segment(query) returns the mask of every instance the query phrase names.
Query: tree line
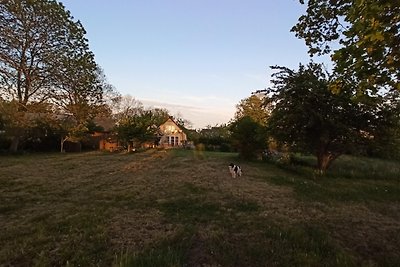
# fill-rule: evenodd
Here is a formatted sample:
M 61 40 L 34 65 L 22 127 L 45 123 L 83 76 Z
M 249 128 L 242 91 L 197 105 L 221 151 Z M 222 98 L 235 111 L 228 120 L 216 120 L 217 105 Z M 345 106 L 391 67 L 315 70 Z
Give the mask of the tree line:
M 30 136 L 40 124 L 45 123 L 55 128 L 67 138 L 78 135 L 99 112 L 106 112 L 106 95 L 114 90 L 107 82 L 102 70 L 95 61 L 94 55 L 89 48 L 88 41 L 85 37 L 86 32 L 82 24 L 74 19 L 61 3 L 49 0 L 27 1 L 11 0 L 0 2 L 0 90 L 1 94 L 0 103 L 2 131 L 11 138 L 10 151 L 17 151 L 22 141 Z
M 325 172 L 336 158 L 347 153 L 394 158 L 399 158 L 400 144 L 400 51 L 400 5 L 398 1 L 344 0 L 340 1 L 322 0 L 299 1 L 307 6 L 306 12 L 291 29 L 297 37 L 303 39 L 312 57 L 330 55 L 333 65 L 333 70 L 327 70 L 323 65 L 314 62 L 300 63 L 298 69 L 291 69 L 284 66 L 272 66 L 274 73 L 269 88 L 257 91 L 239 103 L 234 118 L 226 124 L 210 126 L 200 130 L 190 130 L 186 121 L 180 117 L 176 120 L 184 129 L 191 140 L 209 150 L 238 151 L 241 157 L 248 159 L 263 157 L 272 151 L 301 152 L 315 155 L 318 163 L 317 168 L 321 173 Z M 90 49 L 83 25 L 74 19 L 61 3 L 55 0 L 8 0 L 0 3 L 0 147 L 7 147 L 11 151 L 42 144 L 47 140 L 58 140 L 59 144 L 51 144 L 62 149 L 64 142 L 85 139 L 90 132 L 104 129 L 104 124 L 115 132 L 120 140 L 126 143 L 134 140 L 139 144 L 154 139 L 157 134 L 157 127 L 171 115 L 167 110 L 154 108 L 146 109 L 141 103 L 130 97 L 122 97 L 108 81 Z
M 400 1 L 344 0 L 340 1 L 324 0 L 298 1 L 307 5 L 306 13 L 300 17 L 297 23 L 291 30 L 299 38 L 304 40 L 311 56 L 330 55 L 334 67 L 329 73 L 323 65 L 312 61 L 305 64 L 300 63 L 297 71 L 283 66 L 273 66 L 272 87 L 256 92 L 264 95 L 263 103 L 258 107 L 270 111 L 269 115 L 260 122 L 253 109 L 248 111 L 246 116 L 235 121 L 241 155 L 248 157 L 253 156 L 256 151 L 248 142 L 245 132 L 252 132 L 253 146 L 260 148 L 264 138 L 264 148 L 269 143 L 293 152 L 311 153 L 317 157 L 317 170 L 323 174 L 335 159 L 344 154 L 349 153 L 400 159 Z M 244 131 L 239 128 L 248 129 Z
M 167 110 L 156 108 L 144 108 L 143 104 L 129 96 L 123 96 L 108 82 L 102 68 L 95 62 L 95 56 L 90 49 L 83 25 L 73 17 L 63 4 L 55 0 L 12 0 L 0 2 L 0 149 L 16 152 L 25 149 L 38 151 L 59 149 L 64 152 L 64 143 L 68 141 L 84 143 L 90 148 L 90 133 L 97 131 L 111 130 L 122 143 L 134 142 L 138 144 L 154 140 L 157 133 L 157 127 L 172 115 Z M 189 122 L 178 116 L 175 120 L 183 126 Z

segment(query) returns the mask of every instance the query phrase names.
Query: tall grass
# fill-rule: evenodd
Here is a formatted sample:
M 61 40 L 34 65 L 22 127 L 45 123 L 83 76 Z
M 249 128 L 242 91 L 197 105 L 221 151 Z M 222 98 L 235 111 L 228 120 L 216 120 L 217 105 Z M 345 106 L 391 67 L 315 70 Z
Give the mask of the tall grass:
M 345 156 L 340 157 L 332 164 L 331 169 L 327 172 L 328 177 L 336 177 L 354 179 L 360 179 L 383 180 L 396 180 L 400 181 L 400 162 L 396 161 L 387 160 L 362 157 L 354 157 L 345 155 Z
M 311 156 L 304 156 L 296 155 L 290 163 L 283 164 L 279 162 L 278 166 L 292 173 L 294 175 L 282 175 L 269 177 L 269 180 L 275 184 L 280 185 L 292 186 L 298 197 L 304 200 L 315 201 L 322 201 L 326 202 L 335 201 L 343 202 L 344 201 L 367 202 L 376 201 L 380 202 L 393 201 L 400 201 L 400 162 L 360 157 L 344 156 L 338 158 L 324 176 L 317 175 L 315 171 L 316 158 Z

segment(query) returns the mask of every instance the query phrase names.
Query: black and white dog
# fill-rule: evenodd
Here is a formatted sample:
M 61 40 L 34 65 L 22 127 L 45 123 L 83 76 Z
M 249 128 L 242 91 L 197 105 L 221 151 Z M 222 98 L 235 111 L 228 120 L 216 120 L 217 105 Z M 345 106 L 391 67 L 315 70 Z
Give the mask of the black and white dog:
M 230 163 L 229 166 L 229 170 L 231 174 L 232 178 L 237 178 L 237 177 L 242 175 L 242 171 L 241 167 L 232 163 Z

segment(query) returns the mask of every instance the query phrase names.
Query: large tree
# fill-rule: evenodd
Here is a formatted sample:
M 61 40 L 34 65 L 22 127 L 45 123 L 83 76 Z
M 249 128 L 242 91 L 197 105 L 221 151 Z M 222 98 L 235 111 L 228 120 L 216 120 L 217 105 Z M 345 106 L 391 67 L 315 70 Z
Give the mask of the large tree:
M 331 54 L 335 63 L 334 70 L 337 75 L 335 82 L 330 85 L 332 91 L 339 91 L 349 89 L 358 94 L 375 94 L 381 89 L 391 90 L 395 89 L 400 90 L 400 0 L 308 0 L 306 14 L 301 16 L 298 22 L 292 29 L 298 37 L 304 39 L 306 44 L 309 48 L 310 55 L 316 55 Z M 304 4 L 304 0 L 299 1 Z M 353 85 L 348 88 L 348 84 Z
M 24 127 L 25 121 L 19 122 L 19 118 L 26 118 L 26 113 L 33 113 L 28 107 L 34 103 L 50 102 L 62 108 L 61 113 L 70 112 L 80 124 L 83 115 L 87 114 L 88 108 L 101 98 L 102 91 L 93 54 L 89 50 L 88 41 L 85 37 L 85 30 L 79 21 L 75 22 L 70 14 L 61 3 L 54 0 L 0 0 L 0 92 L 5 99 L 17 103 L 17 111 L 13 120 L 15 127 L 15 133 L 10 150 L 18 149 L 19 133 Z
M 146 142 L 157 141 L 158 129 L 159 125 L 167 120 L 169 116 L 168 111 L 164 109 L 152 108 L 154 109 L 146 109 L 141 102 L 128 95 L 122 97 L 119 103 L 115 108 L 114 112 L 115 112 L 116 123 L 115 130 L 120 140 L 128 146 L 128 151 L 133 146 L 139 146 Z
M 52 97 L 55 89 L 59 84 L 60 80 L 65 78 L 69 68 L 76 67 L 75 62 L 70 66 L 64 61 L 69 58 L 76 60 L 81 54 L 84 58 L 88 53 L 87 41 L 84 37 L 85 31 L 80 22 L 74 22 L 68 11 L 65 10 L 63 5 L 53 0 L 38 0 L 34 1 L 22 0 L 5 0 L 0 2 L 0 60 L 1 88 L 2 92 L 9 100 L 14 99 L 18 100 L 21 110 L 25 109 L 25 105 L 30 101 L 43 101 Z
M 128 116 L 120 120 L 117 125 L 115 129 L 117 133 L 119 139 L 125 143 L 128 147 L 128 151 L 131 146 L 136 147 L 140 147 L 143 143 L 148 142 L 153 142 L 155 145 L 158 138 L 159 115 L 156 110 L 142 110 L 137 114 L 132 116 Z
M 84 56 L 80 56 L 77 58 L 63 59 L 68 62 L 70 67 L 63 68 L 63 73 L 66 77 L 60 81 L 59 89 L 55 91 L 54 97 L 51 100 L 57 108 L 60 113 L 62 120 L 58 120 L 61 138 L 61 151 L 63 151 L 62 145 L 66 141 L 79 141 L 89 130 L 88 125 L 94 123 L 95 119 L 104 116 L 111 115 L 111 109 L 103 99 L 103 95 L 110 92 L 113 88 L 107 82 L 101 69 L 94 64 L 94 59 L 92 53 L 88 53 Z M 110 99 L 111 103 L 115 100 Z
M 255 121 L 249 116 L 245 116 L 233 122 L 230 127 L 231 134 L 231 138 L 233 147 L 237 149 L 241 158 L 246 159 L 255 159 L 261 155 L 262 151 L 267 148 L 267 137 L 266 128 L 259 123 Z
M 238 120 L 242 118 L 247 116 L 251 118 L 252 118 L 252 120 L 260 124 L 265 126 L 267 122 L 267 120 L 270 114 L 270 111 L 264 103 L 264 95 L 255 93 L 249 97 L 241 100 L 239 104 L 236 107 L 235 120 Z
M 334 160 L 344 153 L 355 151 L 363 147 L 386 129 L 392 125 L 397 116 L 388 116 L 397 112 L 393 110 L 394 105 L 387 105 L 388 101 L 399 101 L 395 98 L 389 99 L 381 97 L 368 98 L 368 101 L 361 101 L 351 97 L 351 93 L 346 92 L 334 93 L 328 89 L 332 79 L 319 64 L 311 63 L 307 66 L 301 65 L 297 71 L 282 67 L 273 67 L 277 72 L 273 74 L 272 87 L 267 90 L 269 104 L 273 104 L 274 108 L 268 122 L 269 131 L 275 139 L 296 151 L 311 153 L 317 157 L 317 168 L 321 173 L 325 172 Z

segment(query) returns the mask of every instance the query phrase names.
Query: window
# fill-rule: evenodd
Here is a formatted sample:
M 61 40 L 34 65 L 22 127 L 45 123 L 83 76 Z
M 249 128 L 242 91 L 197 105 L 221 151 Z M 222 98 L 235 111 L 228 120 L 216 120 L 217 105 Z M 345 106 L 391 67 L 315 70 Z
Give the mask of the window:
M 167 127 L 167 131 L 172 132 L 174 132 L 175 131 L 175 127 L 171 125 L 168 125 Z

